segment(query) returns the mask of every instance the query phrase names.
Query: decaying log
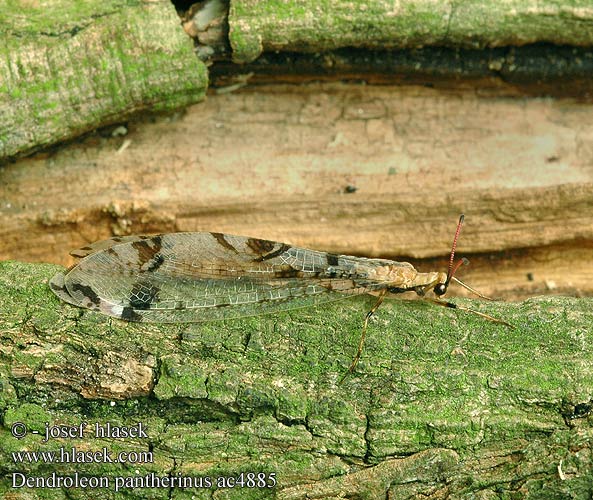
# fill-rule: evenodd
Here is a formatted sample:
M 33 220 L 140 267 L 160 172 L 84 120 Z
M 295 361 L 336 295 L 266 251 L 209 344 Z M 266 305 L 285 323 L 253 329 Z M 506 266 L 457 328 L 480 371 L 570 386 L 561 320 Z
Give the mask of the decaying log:
M 57 266 L 5 262 L 0 265 L 0 329 L 1 333 L 0 398 L 4 426 L 0 430 L 3 493 L 25 499 L 34 489 L 11 489 L 12 473 L 18 472 L 32 478 L 75 474 L 109 477 L 110 487 L 97 490 L 95 498 L 112 498 L 115 477 L 175 476 L 237 477 L 240 472 L 276 473 L 277 487 L 258 493 L 283 498 L 318 498 L 354 496 L 365 498 L 424 496 L 437 499 L 446 496 L 549 493 L 578 499 L 591 490 L 593 468 L 589 416 L 593 403 L 591 371 L 593 361 L 591 299 L 538 298 L 515 304 L 461 301 L 466 305 L 505 319 L 515 326 L 514 330 L 473 315 L 414 301 L 385 303 L 372 323 L 361 362 L 355 373 L 339 383 L 357 347 L 362 318 L 373 299 L 356 298 L 322 308 L 222 322 L 166 326 L 125 323 L 58 302 L 45 283 Z M 14 464 L 13 452 L 58 450 L 62 445 L 65 449 L 152 452 L 152 464 Z M 91 431 L 94 424 L 132 427 L 142 421 L 147 438 L 97 439 Z M 54 439 L 42 444 L 46 424 L 89 425 L 84 437 Z M 125 490 L 131 498 L 166 498 L 170 488 Z M 10 434 L 14 422 L 23 422 L 31 432 L 18 441 Z M 228 498 L 244 498 L 246 489 L 236 488 L 218 492 Z M 84 490 L 54 490 L 55 499 Z M 210 492 L 197 489 L 185 492 L 208 496 Z
M 409 48 L 433 45 L 478 48 L 502 46 L 515 46 L 538 42 L 549 42 L 560 45 L 587 46 L 593 44 L 593 10 L 586 0 L 562 4 L 551 0 L 532 2 L 513 0 L 502 3 L 481 1 L 458 3 L 436 2 L 430 0 L 353 2 L 341 1 L 320 2 L 305 0 L 293 2 L 260 2 L 256 0 L 233 0 L 230 5 L 229 21 L 230 29 L 229 36 L 235 62 L 251 62 L 264 52 L 282 51 L 311 52 L 322 52 L 343 47 L 357 47 L 370 49 Z
M 185 497 L 370 498 L 531 496 L 535 498 L 590 498 L 593 491 L 592 429 L 593 302 L 590 298 L 536 297 L 515 304 L 454 298 L 458 303 L 509 322 L 514 328 L 417 300 L 385 303 L 372 320 L 358 370 L 339 383 L 356 352 L 364 316 L 375 300 L 364 296 L 318 308 L 219 322 L 178 325 L 128 324 L 64 304 L 52 294 L 46 283 L 59 267 L 23 261 L 69 264 L 68 250 L 116 234 L 210 230 L 267 238 L 334 252 L 407 259 L 423 271 L 444 269 L 458 215 L 467 214 L 457 253 L 471 259 L 461 278 L 485 293 L 514 300 L 544 293 L 593 294 L 593 222 L 593 109 L 588 102 L 527 98 L 519 91 L 487 83 L 438 89 L 355 84 L 270 85 L 243 89 L 254 67 L 245 67 L 245 74 L 228 88 L 218 88 L 203 105 L 163 118 L 135 119 L 110 136 L 94 135 L 59 151 L 49 151 L 0 167 L 0 258 L 21 261 L 0 263 L 0 495 L 26 499 L 42 493 L 53 498 L 87 497 L 85 488 L 12 488 L 16 480 L 78 475 L 107 479 L 108 486 L 93 490 L 93 498 L 116 498 L 115 479 L 126 478 L 128 498 L 181 498 Z M 2 158 L 21 155 L 109 123 L 123 122 L 137 109 L 172 109 L 202 99 L 206 85 L 205 66 L 196 59 L 169 2 L 160 0 L 94 5 L 53 2 L 56 12 L 29 4 L 27 16 L 3 18 L 6 56 L 0 66 Z M 377 49 L 431 45 L 480 48 L 539 41 L 587 47 L 592 42 L 591 8 L 582 1 L 563 7 L 552 1 L 448 4 L 422 1 L 397 2 L 398 10 L 388 9 L 385 2 L 243 2 L 232 2 L 228 27 L 214 11 L 212 32 L 201 41 L 228 33 L 234 61 L 250 61 L 265 51 L 325 51 L 347 46 Z M 98 459 L 84 463 L 33 461 L 23 452 L 58 451 L 136 454 L 145 460 L 114 463 Z M 219 482 L 243 473 L 263 473 L 263 488 L 229 488 Z M 94 437 L 93 426 L 138 428 L 141 422 L 146 437 Z M 46 424 L 75 432 L 85 422 L 85 433 L 43 442 Z M 184 489 L 165 481 L 185 477 L 202 478 L 204 488 Z M 512 55 L 507 54 L 497 72 L 510 70 Z M 217 48 L 226 58 L 228 46 L 222 42 Z
M 173 7 L 169 1 L 105 2 L 79 2 L 76 10 L 68 0 L 54 0 L 37 6 L 30 2 L 22 4 L 19 11 L 13 2 L 0 7 L 2 21 L 0 71 L 0 158 L 20 156 L 81 135 L 102 126 L 124 121 L 131 115 L 140 111 L 170 111 L 201 100 L 204 96 L 208 80 L 206 68 L 194 55 L 191 42 L 183 33 Z

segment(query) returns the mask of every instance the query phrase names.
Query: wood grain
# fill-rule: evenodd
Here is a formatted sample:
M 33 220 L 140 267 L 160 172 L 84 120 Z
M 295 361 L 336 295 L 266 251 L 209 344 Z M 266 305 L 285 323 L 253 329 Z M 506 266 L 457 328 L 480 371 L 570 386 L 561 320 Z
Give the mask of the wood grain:
M 472 91 L 333 83 L 300 86 L 274 85 L 247 88 L 232 94 L 211 94 L 206 103 L 167 118 L 130 122 L 127 137 L 93 136 L 64 150 L 19 161 L 0 170 L 0 258 L 71 264 L 69 250 L 112 235 L 185 231 L 213 231 L 264 238 L 331 252 L 411 260 L 423 271 L 444 269 L 458 214 L 467 214 L 457 251 L 472 261 L 459 275 L 483 291 L 498 297 L 519 298 L 541 293 L 593 294 L 590 263 L 593 227 L 593 105 L 566 100 L 479 95 Z

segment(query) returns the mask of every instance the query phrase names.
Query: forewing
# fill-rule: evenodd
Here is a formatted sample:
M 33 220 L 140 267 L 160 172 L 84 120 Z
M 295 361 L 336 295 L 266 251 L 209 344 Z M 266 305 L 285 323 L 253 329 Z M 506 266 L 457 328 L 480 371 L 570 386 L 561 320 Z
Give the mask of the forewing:
M 169 322 L 195 322 L 255 315 L 309 306 L 343 298 L 344 294 L 353 295 L 378 289 L 384 285 L 368 279 L 368 270 L 374 266 L 383 265 L 384 261 L 328 254 L 265 240 L 212 233 L 175 233 L 121 242 L 90 254 L 64 276 L 58 296 L 76 305 L 98 310 L 112 316 L 132 321 Z

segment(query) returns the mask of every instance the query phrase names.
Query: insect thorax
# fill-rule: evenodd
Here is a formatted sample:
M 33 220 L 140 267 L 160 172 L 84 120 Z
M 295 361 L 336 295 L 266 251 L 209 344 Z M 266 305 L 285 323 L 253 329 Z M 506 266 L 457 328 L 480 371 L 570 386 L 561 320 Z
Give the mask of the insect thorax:
M 411 265 L 407 263 L 399 263 L 382 266 L 373 269 L 369 276 L 371 279 L 388 284 L 390 287 L 402 290 L 415 290 L 419 288 L 430 288 L 439 283 L 445 283 L 446 279 L 446 274 L 441 272 L 420 273 Z

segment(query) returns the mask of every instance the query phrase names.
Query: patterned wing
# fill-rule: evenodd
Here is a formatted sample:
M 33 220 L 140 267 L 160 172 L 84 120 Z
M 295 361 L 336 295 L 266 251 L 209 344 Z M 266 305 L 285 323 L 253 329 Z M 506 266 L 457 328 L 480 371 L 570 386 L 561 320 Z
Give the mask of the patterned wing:
M 256 315 L 309 306 L 383 288 L 385 284 L 369 277 L 373 268 L 395 263 L 391 261 L 334 255 L 265 240 L 213 233 L 175 233 L 143 238 L 130 238 L 125 241 L 91 246 L 88 255 L 76 266 L 65 273 L 59 273 L 50 282 L 53 291 L 61 298 L 73 304 L 97 310 L 114 317 L 132 321 L 169 322 L 196 322 Z
M 150 236 L 138 235 L 131 235 L 129 236 L 118 236 L 96 242 L 78 249 L 70 251 L 70 255 L 74 257 L 82 258 L 102 250 L 105 250 L 122 243 L 133 242 L 151 238 Z

